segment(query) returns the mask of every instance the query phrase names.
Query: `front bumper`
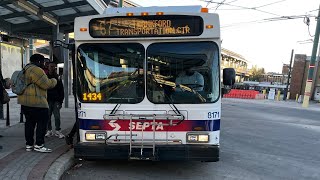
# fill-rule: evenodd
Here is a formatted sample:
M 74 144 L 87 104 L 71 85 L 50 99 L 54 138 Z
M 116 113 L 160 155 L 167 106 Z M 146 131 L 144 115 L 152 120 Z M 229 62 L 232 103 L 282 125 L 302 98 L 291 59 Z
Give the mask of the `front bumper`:
M 130 159 L 153 160 L 173 160 L 202 161 L 219 161 L 219 146 L 215 145 L 155 145 L 155 156 L 153 156 L 152 149 L 143 149 L 143 153 L 141 157 L 141 148 L 136 148 L 132 149 L 132 153 L 129 157 L 129 145 L 110 145 L 104 144 L 82 143 L 77 143 L 74 147 L 75 158 L 81 158 L 90 160 L 113 159 Z

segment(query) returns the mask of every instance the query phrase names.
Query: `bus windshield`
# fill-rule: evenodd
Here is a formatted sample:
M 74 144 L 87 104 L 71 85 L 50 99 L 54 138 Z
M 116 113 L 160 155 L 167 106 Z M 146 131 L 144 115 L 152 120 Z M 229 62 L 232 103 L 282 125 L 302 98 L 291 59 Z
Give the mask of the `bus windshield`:
M 147 96 L 150 101 L 154 103 L 190 103 L 194 104 L 215 102 L 219 97 L 220 90 L 219 69 L 219 53 L 218 46 L 213 42 L 167 42 L 163 43 L 155 43 L 150 45 L 147 50 Z
M 115 103 L 138 103 L 142 101 L 144 97 L 144 81 L 143 64 L 145 57 L 145 50 L 142 44 L 134 43 L 127 43 L 123 44 L 117 43 L 92 43 L 88 44 L 83 44 L 78 47 L 77 56 L 77 77 L 78 97 L 83 97 L 79 100 L 84 101 Z M 95 95 L 94 98 L 90 96 Z
M 144 45 L 137 43 L 90 43 L 82 44 L 78 47 L 77 54 L 77 76 L 78 96 L 82 102 L 95 102 L 132 104 L 141 102 L 145 97 L 145 85 L 147 90 L 146 94 L 149 101 L 156 104 L 160 104 L 175 103 L 179 104 L 186 103 L 198 104 L 203 103 L 214 103 L 219 97 L 220 82 L 219 73 L 219 51 L 216 43 L 208 41 L 202 42 L 173 42 L 153 43 L 148 46 L 146 51 Z M 145 82 L 144 73 L 147 73 Z M 143 68 L 146 63 L 146 69 Z

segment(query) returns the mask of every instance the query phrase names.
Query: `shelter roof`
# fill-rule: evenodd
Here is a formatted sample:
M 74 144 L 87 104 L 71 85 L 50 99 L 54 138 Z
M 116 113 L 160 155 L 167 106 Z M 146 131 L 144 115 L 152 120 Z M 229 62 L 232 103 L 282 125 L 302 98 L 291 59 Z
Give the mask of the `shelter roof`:
M 51 40 L 54 28 L 59 27 L 59 31 L 64 33 L 73 32 L 73 25 L 75 17 L 92 15 L 97 14 L 101 14 L 105 8 L 118 6 L 118 1 L 114 0 L 0 0 L 0 31 L 5 31 L 11 36 L 15 36 L 27 38 L 33 38 Z M 128 0 L 124 0 L 123 7 L 134 7 L 138 5 Z

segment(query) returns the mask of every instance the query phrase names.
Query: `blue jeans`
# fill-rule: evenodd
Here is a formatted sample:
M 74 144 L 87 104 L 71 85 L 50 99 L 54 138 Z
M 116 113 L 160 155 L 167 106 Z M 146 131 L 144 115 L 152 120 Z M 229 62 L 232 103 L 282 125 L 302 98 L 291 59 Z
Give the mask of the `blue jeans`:
M 61 130 L 60 125 L 61 124 L 60 117 L 60 110 L 61 106 L 60 102 L 54 101 L 48 101 L 49 107 L 49 117 L 47 129 L 50 130 L 52 130 L 51 118 L 52 114 L 54 115 L 55 123 L 55 130 L 57 131 Z

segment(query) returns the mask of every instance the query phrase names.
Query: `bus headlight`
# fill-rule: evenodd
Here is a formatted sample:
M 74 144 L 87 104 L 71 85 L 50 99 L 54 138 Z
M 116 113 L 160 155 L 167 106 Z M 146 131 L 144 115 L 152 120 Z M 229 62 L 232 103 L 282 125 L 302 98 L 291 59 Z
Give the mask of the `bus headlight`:
M 198 141 L 201 142 L 208 142 L 209 140 L 209 135 L 199 135 L 198 137 Z
M 105 140 L 106 138 L 105 133 L 97 133 L 96 136 L 96 140 Z
M 187 142 L 195 143 L 200 142 L 198 143 L 202 142 L 200 143 L 205 142 L 203 143 L 209 142 L 209 134 L 201 134 L 189 133 L 191 134 L 187 134 Z
M 189 137 L 187 138 L 189 142 L 190 141 L 198 141 L 198 136 L 196 135 L 191 134 L 187 136 Z
M 85 135 L 85 139 L 91 141 L 95 140 L 96 138 L 96 137 L 95 133 L 86 133 Z
M 86 133 L 85 135 L 85 139 L 89 141 L 101 140 L 105 140 L 106 138 L 106 133 L 93 133 L 89 132 L 91 133 Z

